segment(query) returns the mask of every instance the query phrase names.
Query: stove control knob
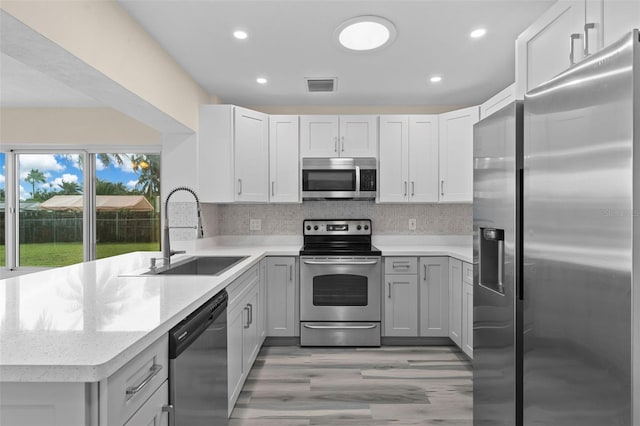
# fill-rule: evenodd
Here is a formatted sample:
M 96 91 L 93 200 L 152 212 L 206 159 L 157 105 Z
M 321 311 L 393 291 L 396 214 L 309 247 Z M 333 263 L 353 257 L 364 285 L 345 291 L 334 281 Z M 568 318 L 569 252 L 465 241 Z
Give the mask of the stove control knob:
M 357 225 L 357 230 L 361 230 L 362 228 L 362 226 L 361 225 Z
M 307 230 L 311 230 L 311 226 L 309 225 L 307 225 L 306 228 Z
M 364 225 L 364 229 L 367 230 L 369 229 L 369 226 L 368 225 Z
M 316 225 L 312 228 L 317 231 L 318 230 L 318 226 Z

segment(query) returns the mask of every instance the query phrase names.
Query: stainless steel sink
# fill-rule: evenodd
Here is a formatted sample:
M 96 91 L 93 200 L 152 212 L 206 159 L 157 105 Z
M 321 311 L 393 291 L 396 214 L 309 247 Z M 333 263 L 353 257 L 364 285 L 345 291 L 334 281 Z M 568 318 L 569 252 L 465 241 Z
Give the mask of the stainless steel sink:
M 144 275 L 210 275 L 215 276 L 221 274 L 238 263 L 246 259 L 249 256 L 199 256 L 192 257 L 173 263 L 169 265 L 156 268 L 145 273 Z

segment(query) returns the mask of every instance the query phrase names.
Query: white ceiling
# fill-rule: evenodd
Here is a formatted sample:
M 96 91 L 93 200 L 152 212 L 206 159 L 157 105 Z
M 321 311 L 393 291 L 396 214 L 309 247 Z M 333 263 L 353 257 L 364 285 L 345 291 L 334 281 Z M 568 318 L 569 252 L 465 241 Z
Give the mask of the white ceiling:
M 341 0 L 118 0 L 122 5 L 206 91 L 221 98 L 226 103 L 245 105 L 468 105 L 479 104 L 514 81 L 515 65 L 515 38 L 551 5 L 552 0 L 446 1 L 414 0 Z M 391 45 L 379 51 L 367 53 L 352 53 L 339 48 L 333 41 L 334 30 L 344 21 L 359 15 L 379 15 L 395 23 L 398 38 Z M 337 93 L 306 93 L 304 77 L 338 77 Z M 472 40 L 469 36 L 470 31 L 483 26 L 488 32 L 484 38 Z M 245 41 L 234 40 L 232 31 L 244 28 L 250 35 Z M 428 78 L 435 74 L 442 75 L 443 81 L 436 85 L 429 83 Z M 254 81 L 260 75 L 270 80 L 267 85 L 259 85 Z
M 69 87 L 55 79 L 22 63 L 4 53 L 0 53 L 0 107 L 9 108 L 28 108 L 77 107 L 98 107 L 102 104 L 90 97 Z

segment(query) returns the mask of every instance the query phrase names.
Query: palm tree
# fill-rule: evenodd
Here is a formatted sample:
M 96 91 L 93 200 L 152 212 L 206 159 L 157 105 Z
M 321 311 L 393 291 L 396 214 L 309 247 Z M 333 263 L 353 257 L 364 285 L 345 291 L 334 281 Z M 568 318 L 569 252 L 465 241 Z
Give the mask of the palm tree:
M 25 181 L 32 184 L 32 191 L 31 193 L 33 198 L 35 194 L 35 184 L 38 183 L 44 183 L 46 182 L 46 178 L 44 174 L 40 170 L 36 169 L 32 169 L 27 175 L 25 179 Z
M 96 195 L 125 195 L 131 193 L 122 182 L 112 182 L 100 179 L 96 177 L 95 184 L 95 189 Z
M 150 200 L 159 195 L 160 191 L 160 155 L 140 155 L 132 157 L 133 170 L 140 173 L 136 187 L 139 187 L 142 193 Z
M 58 194 L 65 195 L 74 195 L 81 194 L 81 187 L 78 183 L 74 182 L 67 182 L 63 180 L 58 186 L 62 189 L 61 190 Z

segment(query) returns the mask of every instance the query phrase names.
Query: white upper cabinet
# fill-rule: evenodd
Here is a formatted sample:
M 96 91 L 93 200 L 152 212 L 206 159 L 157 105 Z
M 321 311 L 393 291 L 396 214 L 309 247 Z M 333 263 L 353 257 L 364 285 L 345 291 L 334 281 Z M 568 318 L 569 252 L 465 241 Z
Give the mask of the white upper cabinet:
M 380 119 L 380 154 L 379 163 L 380 175 L 379 202 L 438 202 L 438 115 L 382 115 Z
M 440 179 L 439 186 L 440 202 L 469 203 L 473 202 L 473 126 L 479 119 L 479 107 L 471 107 L 439 115 L 439 163 Z
M 235 155 L 236 201 L 255 202 L 268 202 L 268 196 L 269 166 L 268 164 L 269 154 L 268 125 L 268 115 L 243 108 L 235 107 Z
M 269 200 L 273 203 L 295 203 L 300 202 L 299 184 L 300 180 L 299 157 L 299 118 L 295 115 L 272 115 L 269 119 L 269 174 L 270 178 L 269 189 Z
M 203 105 L 200 109 L 200 125 L 197 150 L 200 198 L 206 202 L 268 202 L 269 166 L 268 115 L 231 105 Z
M 516 42 L 516 99 L 523 99 L 525 93 L 550 79 L 586 57 L 615 41 L 633 29 L 640 27 L 640 0 L 560 0 L 552 5 L 541 17 L 519 36 Z
M 347 116 L 321 115 L 300 116 L 300 157 L 376 157 L 377 151 L 377 135 L 376 116 L 361 115 Z

